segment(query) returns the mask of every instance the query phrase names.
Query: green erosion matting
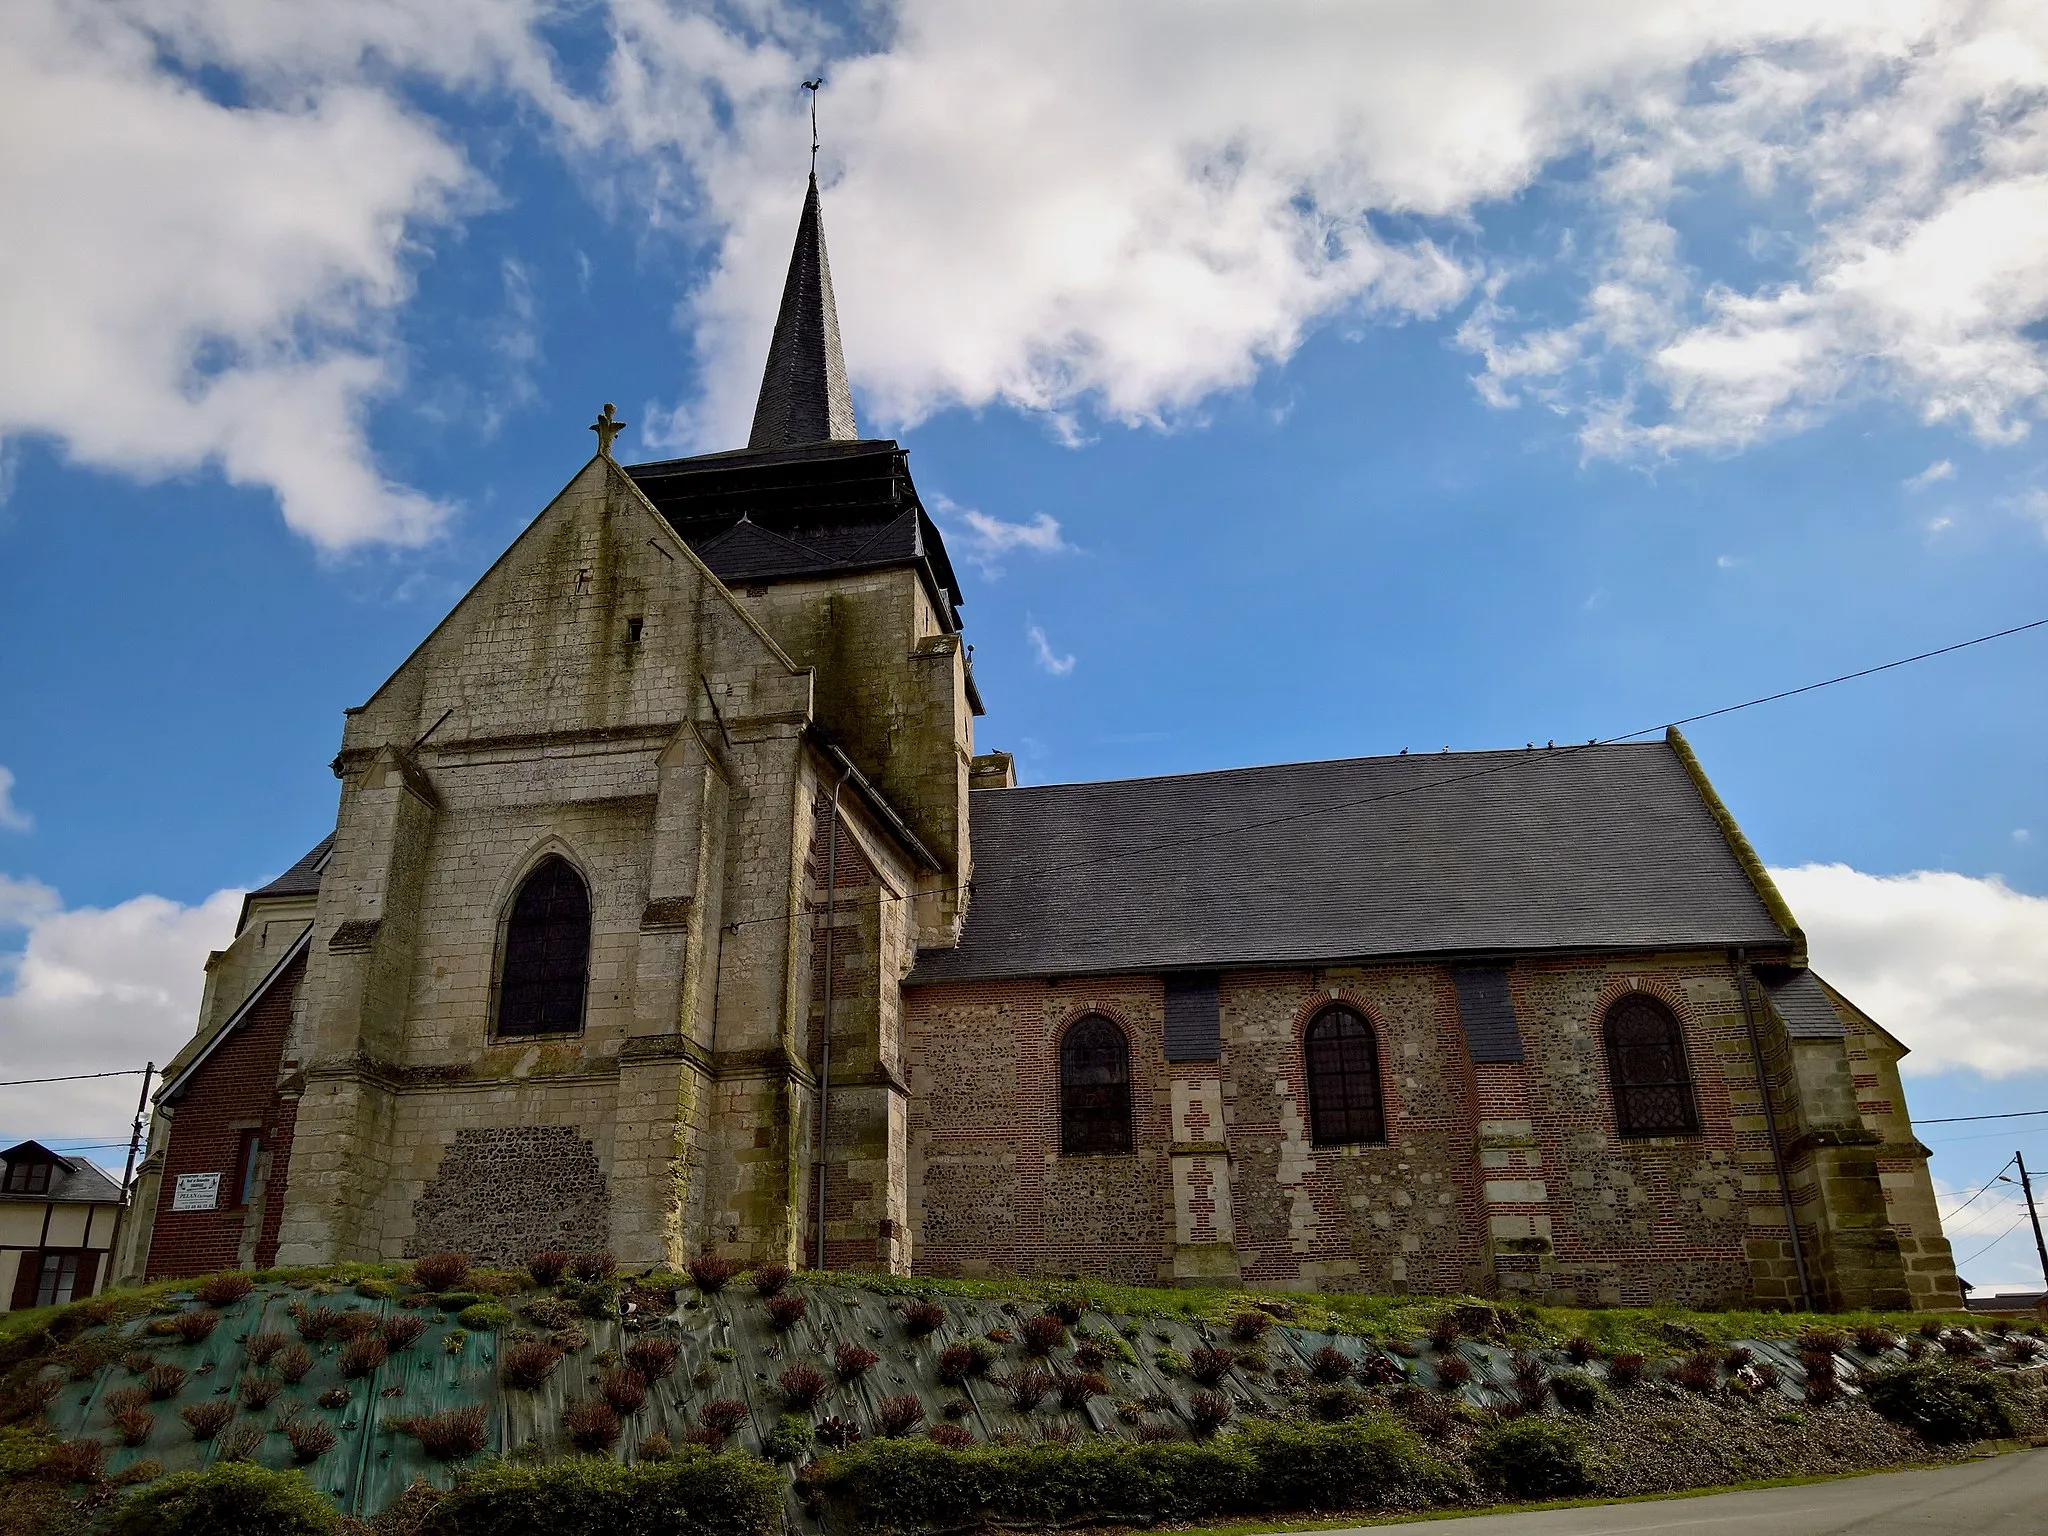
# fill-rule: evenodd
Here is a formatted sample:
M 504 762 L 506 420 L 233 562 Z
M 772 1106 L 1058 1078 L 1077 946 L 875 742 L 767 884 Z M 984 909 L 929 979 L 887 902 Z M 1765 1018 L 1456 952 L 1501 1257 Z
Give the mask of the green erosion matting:
M 338 1442 L 304 1469 L 347 1513 L 375 1515 L 417 1476 L 448 1487 L 462 1465 L 434 1460 L 392 1422 L 481 1402 L 489 1411 L 486 1453 L 569 1455 L 560 1420 L 569 1401 L 598 1394 L 601 1353 L 621 1351 L 634 1336 L 662 1332 L 680 1346 L 677 1367 L 623 1423 L 615 1456 L 631 1461 L 646 1437 L 660 1432 L 678 1444 L 708 1401 L 737 1398 L 749 1412 L 728 1445 L 758 1454 L 783 1411 L 775 1379 L 791 1364 L 813 1365 L 831 1384 L 808 1416 L 814 1424 L 833 1414 L 874 1436 L 882 1398 L 914 1392 L 930 1425 L 957 1422 L 980 1439 L 1066 1431 L 1136 1438 L 1140 1430 L 1117 1414 L 1117 1401 L 1152 1401 L 1143 1421 L 1185 1428 L 1194 1382 L 1159 1370 L 1158 1353 L 1169 1348 L 1187 1360 L 1199 1347 L 1243 1349 L 1222 1325 L 1185 1317 L 1084 1316 L 1082 1325 L 1103 1339 L 1114 1328 L 1138 1362 L 1111 1357 L 1103 1372 L 1111 1393 L 1069 1411 L 1054 1390 L 1033 1412 L 1019 1412 L 997 1381 L 971 1378 L 957 1389 L 936 1378 L 940 1350 L 1005 1327 L 1018 1335 L 1035 1306 L 974 1298 L 935 1297 L 947 1319 L 929 1336 L 912 1339 L 898 1313 L 905 1300 L 847 1286 L 795 1284 L 790 1289 L 808 1300 L 807 1315 L 785 1334 L 776 1332 L 752 1290 L 734 1289 L 707 1299 L 687 1290 L 666 1314 L 578 1322 L 586 1339 L 535 1392 L 505 1388 L 498 1378 L 498 1354 L 525 1320 L 500 1333 L 473 1331 L 451 1351 L 454 1317 L 420 1308 L 427 1332 L 368 1376 L 348 1381 L 340 1373 L 341 1342 L 307 1343 L 314 1368 L 262 1410 L 241 1410 L 232 1424 L 255 1423 L 266 1429 L 255 1458 L 272 1467 L 293 1466 L 291 1447 L 275 1426 L 290 1404 L 331 1424 Z M 59 1436 L 95 1436 L 110 1445 L 110 1471 L 153 1458 L 170 1471 L 203 1468 L 217 1458 L 223 1440 L 195 1441 L 177 1413 L 183 1405 L 232 1395 L 248 1366 L 243 1346 L 257 1332 L 278 1332 L 299 1343 L 290 1305 L 364 1310 L 381 1319 L 398 1306 L 352 1294 L 268 1284 L 225 1308 L 215 1333 L 197 1345 L 149 1333 L 150 1317 L 118 1326 L 122 1346 L 186 1368 L 189 1377 L 177 1396 L 150 1405 L 156 1421 L 144 1446 L 124 1447 L 104 1416 L 105 1393 L 140 1381 L 117 1360 L 66 1386 L 48 1413 Z M 1256 1375 L 1233 1369 L 1218 1385 L 1237 1415 L 1280 1412 L 1291 1402 L 1274 1380 L 1288 1366 L 1298 1382 L 1318 1349 L 1333 1345 L 1355 1362 L 1383 1360 L 1424 1386 L 1440 1387 L 1436 1353 L 1420 1343 L 1393 1354 L 1359 1337 L 1275 1325 L 1257 1346 L 1269 1367 Z M 1459 1394 L 1477 1406 L 1495 1406 L 1513 1398 L 1511 1349 L 1465 1338 L 1455 1348 L 1473 1370 Z M 1756 1358 L 1779 1367 L 1779 1392 L 1799 1401 L 1805 1381 L 1794 1342 L 1746 1341 Z M 863 1343 L 881 1358 L 860 1380 L 842 1385 L 833 1373 L 833 1348 L 840 1343 Z M 1036 1366 L 1074 1373 L 1071 1341 L 1045 1361 L 1027 1361 L 1013 1340 L 992 1372 L 1002 1378 Z M 320 1408 L 318 1398 L 337 1387 L 349 1394 L 341 1407 Z M 1867 1357 L 1839 1360 L 1845 1384 Z M 1540 1355 L 1553 1370 L 1566 1363 L 1554 1350 Z M 504 1298 L 515 1310 L 532 1295 Z

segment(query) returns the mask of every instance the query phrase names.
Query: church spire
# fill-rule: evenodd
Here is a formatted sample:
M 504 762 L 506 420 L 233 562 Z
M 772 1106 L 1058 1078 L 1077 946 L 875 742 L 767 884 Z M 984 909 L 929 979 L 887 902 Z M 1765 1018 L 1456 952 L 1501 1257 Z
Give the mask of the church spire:
M 748 444 L 751 449 L 773 449 L 830 440 L 854 440 L 857 433 L 846 377 L 822 225 L 818 186 L 814 172 L 808 187 Z

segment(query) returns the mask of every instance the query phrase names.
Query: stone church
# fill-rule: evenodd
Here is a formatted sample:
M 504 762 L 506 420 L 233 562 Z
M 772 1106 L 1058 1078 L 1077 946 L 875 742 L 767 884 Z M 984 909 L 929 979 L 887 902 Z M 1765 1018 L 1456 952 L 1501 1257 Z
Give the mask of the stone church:
M 898 444 L 857 434 L 813 180 L 806 200 L 746 448 L 622 467 L 607 405 L 595 454 L 342 730 L 336 825 L 294 868 L 247 898 L 234 942 L 210 958 L 198 1030 L 167 1069 L 120 1266 L 128 1276 L 401 1257 L 448 1248 L 507 1265 L 545 1248 L 609 1248 L 625 1266 L 675 1266 L 699 1250 L 755 1261 L 932 1275 L 1092 1275 L 1139 1283 L 1494 1295 L 1585 1304 L 1931 1306 L 1958 1301 L 1957 1282 L 1897 1073 L 1904 1046 L 1808 968 L 1803 932 L 1684 741 L 1303 763 L 1112 782 L 1019 787 L 1008 754 L 976 751 L 977 688 L 956 575 Z

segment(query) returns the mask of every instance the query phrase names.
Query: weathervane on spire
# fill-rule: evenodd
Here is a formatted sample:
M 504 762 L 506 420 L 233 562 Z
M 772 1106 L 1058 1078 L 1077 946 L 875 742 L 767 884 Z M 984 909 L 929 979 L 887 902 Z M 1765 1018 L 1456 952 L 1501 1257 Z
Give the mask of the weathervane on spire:
M 812 132 L 811 157 L 811 175 L 815 177 L 817 152 L 820 147 L 817 126 L 817 115 L 816 111 L 817 93 L 826 82 L 822 76 L 802 82 L 802 88 L 810 93 L 809 100 Z
M 610 460 L 613 441 L 628 423 L 615 418 L 613 403 L 606 402 L 598 419 L 588 428 L 598 435 L 600 456 Z

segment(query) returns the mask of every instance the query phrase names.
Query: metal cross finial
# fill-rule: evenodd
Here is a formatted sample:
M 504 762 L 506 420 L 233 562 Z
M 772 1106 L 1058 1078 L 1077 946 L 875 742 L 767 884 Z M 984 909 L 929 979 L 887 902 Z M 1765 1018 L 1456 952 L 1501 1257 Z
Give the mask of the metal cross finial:
M 602 457 L 611 458 L 612 443 L 627 423 L 615 417 L 613 403 L 607 402 L 597 420 L 591 424 L 590 429 L 597 434 L 599 442 L 599 452 Z
M 817 103 L 817 93 L 825 83 L 824 77 L 820 77 L 802 82 L 802 88 L 809 92 L 810 113 L 813 138 L 811 149 L 811 174 L 815 178 L 816 158 L 820 144 L 818 136 L 816 107 Z

